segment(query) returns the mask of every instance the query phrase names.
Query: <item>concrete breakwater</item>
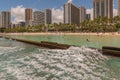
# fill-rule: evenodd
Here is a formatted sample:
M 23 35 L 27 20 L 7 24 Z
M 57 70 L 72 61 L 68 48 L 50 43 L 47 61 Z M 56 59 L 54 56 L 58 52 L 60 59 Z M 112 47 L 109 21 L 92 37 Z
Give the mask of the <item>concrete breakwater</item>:
M 27 40 L 20 39 L 14 38 L 3 36 L 1 36 L 1 37 L 12 40 L 16 40 L 17 41 L 26 43 L 36 45 L 44 48 L 55 49 L 68 49 L 71 45 L 64 44 L 60 44 L 55 42 L 51 42 L 43 41 L 39 42 Z M 107 46 L 103 46 L 102 49 L 98 49 L 97 50 L 104 55 L 115 56 L 120 57 L 120 48 Z M 94 49 L 96 49 L 96 48 L 89 47 L 89 48 Z
M 67 49 L 71 46 L 66 44 L 61 44 L 53 42 L 42 41 L 40 42 L 33 41 L 27 40 L 19 39 L 8 37 L 4 37 L 2 38 L 9 39 L 17 41 L 31 44 L 39 46 L 44 48 L 55 49 Z M 1 37 L 2 37 L 2 36 L 1 35 Z
M 103 46 L 102 49 L 102 53 L 105 55 L 115 56 L 120 57 L 120 48 L 116 47 Z

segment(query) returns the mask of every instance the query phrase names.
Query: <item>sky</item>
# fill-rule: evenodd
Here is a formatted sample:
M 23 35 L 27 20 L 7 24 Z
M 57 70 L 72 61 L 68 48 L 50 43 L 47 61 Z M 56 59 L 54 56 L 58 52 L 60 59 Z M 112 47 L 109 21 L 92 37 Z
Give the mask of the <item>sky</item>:
M 85 6 L 87 9 L 87 13 L 90 13 L 92 16 L 93 18 L 93 0 L 0 0 L 0 12 L 8 10 L 11 10 L 12 20 L 13 23 L 16 23 L 20 21 L 24 21 L 24 12 L 25 8 L 33 8 L 33 10 L 42 10 L 48 8 L 52 9 L 52 16 L 53 22 L 62 22 L 63 20 L 63 5 L 68 2 L 73 2 L 76 6 L 80 7 L 78 6 Z M 114 0 L 114 15 L 118 14 L 117 13 L 117 9 L 116 11 L 117 5 L 117 0 Z

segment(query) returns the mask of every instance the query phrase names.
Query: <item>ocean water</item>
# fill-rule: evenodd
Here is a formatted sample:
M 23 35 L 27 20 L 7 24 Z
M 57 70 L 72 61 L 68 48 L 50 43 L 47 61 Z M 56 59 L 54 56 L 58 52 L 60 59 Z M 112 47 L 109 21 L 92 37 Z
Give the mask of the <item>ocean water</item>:
M 85 46 L 76 47 L 72 46 L 68 49 L 67 50 L 51 49 L 43 49 L 39 47 L 32 45 L 15 41 L 3 39 L 4 38 L 0 38 L 0 80 L 120 80 L 120 58 L 105 56 L 100 53 L 97 49 L 91 49 Z M 34 40 L 39 39 L 43 40 L 37 36 L 37 38 L 34 37 Z M 28 36 L 26 39 L 31 39 L 33 38 Z M 57 41 L 58 38 L 55 39 L 57 40 L 53 39 L 54 40 Z M 89 38 L 92 42 L 92 37 L 91 39 Z M 63 40 L 64 41 L 60 43 L 62 43 L 65 41 Z M 73 39 L 72 37 L 71 40 Z
M 78 35 L 72 35 L 74 36 L 68 35 L 25 35 L 27 36 L 23 35 L 18 35 L 20 36 L 10 36 L 12 37 L 22 39 L 30 40 L 35 41 L 39 41 L 37 42 L 41 41 L 45 41 L 56 42 L 66 44 L 78 46 L 83 46 L 83 45 L 88 47 L 101 48 L 103 47 L 101 46 L 111 46 L 120 47 L 120 36 L 113 36 L 115 35 L 107 36 L 93 36 L 85 35 L 87 36 L 82 35 L 84 36 L 80 35 L 82 36 Z M 88 40 L 90 41 L 87 41 Z

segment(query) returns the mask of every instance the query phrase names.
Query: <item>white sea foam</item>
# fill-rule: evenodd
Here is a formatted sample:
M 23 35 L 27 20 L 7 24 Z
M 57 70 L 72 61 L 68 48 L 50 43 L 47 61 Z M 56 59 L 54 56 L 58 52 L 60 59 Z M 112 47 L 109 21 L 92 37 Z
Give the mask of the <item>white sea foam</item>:
M 0 47 L 0 55 L 3 54 L 8 53 L 6 54 L 11 53 L 23 50 L 25 48 L 13 47 Z
M 94 49 L 92 49 L 84 47 L 71 47 L 67 50 L 58 50 L 42 49 L 38 49 L 38 53 L 37 51 L 30 52 L 30 55 L 27 56 L 22 58 L 18 58 L 16 61 L 19 64 L 11 64 L 6 67 L 7 73 L 9 73 L 14 76 L 18 78 L 18 80 L 47 80 L 48 78 L 52 80 L 62 79 L 63 80 L 101 80 L 106 79 L 110 80 L 117 79 L 112 76 L 108 76 L 110 75 L 106 73 L 109 73 L 110 71 L 106 66 L 105 61 L 109 59 L 107 57 L 102 55 L 98 50 Z M 10 61 L 10 62 L 14 62 L 15 61 Z

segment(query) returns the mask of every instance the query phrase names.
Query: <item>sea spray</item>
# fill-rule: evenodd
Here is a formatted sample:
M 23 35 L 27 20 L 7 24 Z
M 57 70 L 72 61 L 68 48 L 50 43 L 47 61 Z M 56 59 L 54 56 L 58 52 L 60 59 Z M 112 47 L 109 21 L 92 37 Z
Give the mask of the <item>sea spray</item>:
M 6 47 L 2 48 L 4 49 L 0 48 L 3 53 L 5 50 L 5 55 L 3 56 L 12 57 L 12 56 L 17 57 L 7 60 L 5 60 L 1 61 L 1 63 L 0 67 L 2 71 L 0 73 L 0 79 L 3 80 L 7 79 L 12 80 L 48 80 L 46 79 L 55 80 L 118 80 L 116 79 L 120 77 L 114 77 L 115 73 L 113 76 L 112 73 L 109 68 L 107 66 L 106 61 L 109 60 L 109 57 L 104 56 L 96 49 L 92 49 L 82 46 L 84 47 L 70 47 L 70 48 L 66 50 L 54 49 L 43 49 L 37 48 L 31 49 L 31 47 L 28 51 L 28 48 L 15 48 L 17 47 L 9 48 Z M 18 57 L 18 54 L 23 56 L 19 57 Z M 11 54 L 6 54 L 9 53 Z

